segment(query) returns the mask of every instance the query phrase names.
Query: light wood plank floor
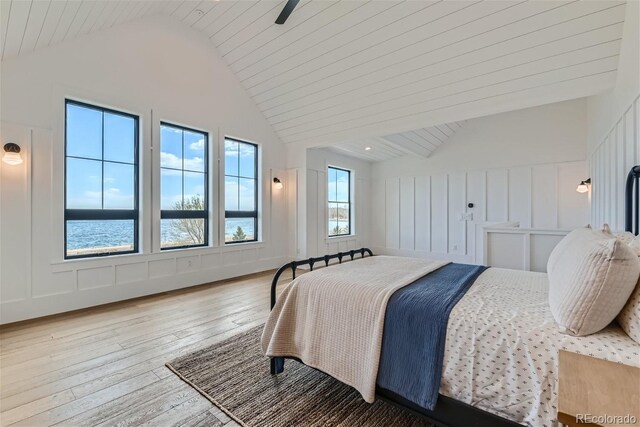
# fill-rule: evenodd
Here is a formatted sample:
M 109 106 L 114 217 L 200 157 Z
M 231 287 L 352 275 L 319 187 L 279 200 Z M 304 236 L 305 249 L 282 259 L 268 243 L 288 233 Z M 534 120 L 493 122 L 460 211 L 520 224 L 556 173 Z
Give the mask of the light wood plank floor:
M 269 311 L 269 290 L 273 272 L 224 281 L 24 323 L 2 327 L 0 331 L 0 426 L 92 425 L 210 426 L 216 418 L 230 426 L 236 424 L 165 367 L 165 363 L 176 357 L 215 343 L 263 323 Z M 290 277 L 283 277 L 281 283 L 290 281 Z

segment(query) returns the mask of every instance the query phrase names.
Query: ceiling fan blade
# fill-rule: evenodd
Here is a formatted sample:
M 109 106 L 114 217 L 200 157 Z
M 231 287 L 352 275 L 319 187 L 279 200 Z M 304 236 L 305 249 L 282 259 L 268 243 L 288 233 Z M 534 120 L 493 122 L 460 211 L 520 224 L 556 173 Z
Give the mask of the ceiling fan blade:
M 280 25 L 284 24 L 296 6 L 299 2 L 299 0 L 288 0 L 286 4 L 277 19 L 276 19 L 275 23 Z

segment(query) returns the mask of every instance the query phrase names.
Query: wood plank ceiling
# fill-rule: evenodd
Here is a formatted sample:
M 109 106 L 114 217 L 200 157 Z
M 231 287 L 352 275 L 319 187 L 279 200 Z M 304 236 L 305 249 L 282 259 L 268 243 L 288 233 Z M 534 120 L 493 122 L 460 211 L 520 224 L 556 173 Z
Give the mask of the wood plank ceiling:
M 368 138 L 396 134 L 494 113 L 592 95 L 612 87 L 615 82 L 626 3 L 619 1 L 562 0 L 542 1 L 506 0 L 472 1 L 302 0 L 283 26 L 273 24 L 285 1 L 255 0 L 82 1 L 2 0 L 0 13 L 3 59 L 91 32 L 109 28 L 119 23 L 154 14 L 166 14 L 207 35 L 284 142 L 318 146 L 340 143 L 356 144 Z
M 446 124 L 439 125 L 378 137 L 371 137 L 349 142 L 344 142 L 328 147 L 334 151 L 373 162 L 382 161 L 409 155 L 427 158 L 436 150 L 445 143 L 460 129 L 464 126 L 464 122 L 453 122 Z

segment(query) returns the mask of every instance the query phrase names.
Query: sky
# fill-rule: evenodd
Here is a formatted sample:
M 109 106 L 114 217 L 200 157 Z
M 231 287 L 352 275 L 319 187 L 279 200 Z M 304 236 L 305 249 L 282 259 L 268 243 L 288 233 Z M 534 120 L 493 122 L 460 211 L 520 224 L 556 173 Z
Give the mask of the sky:
M 170 126 L 162 125 L 160 137 L 161 147 L 160 159 L 161 173 L 161 209 L 170 210 L 175 209 L 175 205 L 183 201 L 187 201 L 195 196 L 205 199 L 205 183 L 206 179 L 205 168 L 205 137 L 203 133 L 190 131 Z
M 349 172 L 329 167 L 328 174 L 328 201 L 349 202 Z
M 79 209 L 102 209 L 102 186 L 104 172 L 104 209 L 132 209 L 134 205 L 133 195 L 134 157 L 134 136 L 135 122 L 131 117 L 114 114 L 104 113 L 104 155 L 102 141 L 102 130 L 103 112 L 70 104 L 67 109 L 67 156 L 74 156 L 67 159 L 67 207 Z M 105 163 L 103 172 L 100 159 L 110 161 Z
M 71 209 L 102 209 L 104 186 L 104 209 L 134 209 L 134 147 L 135 123 L 133 118 L 75 105 L 67 104 L 67 207 Z M 161 209 L 174 209 L 176 204 L 193 196 L 205 197 L 205 134 L 164 125 L 161 128 Z M 254 146 L 227 140 L 225 144 L 225 176 L 225 191 L 225 209 L 230 210 L 255 210 L 255 163 L 256 150 Z M 104 154 L 102 140 L 102 129 L 104 119 Z

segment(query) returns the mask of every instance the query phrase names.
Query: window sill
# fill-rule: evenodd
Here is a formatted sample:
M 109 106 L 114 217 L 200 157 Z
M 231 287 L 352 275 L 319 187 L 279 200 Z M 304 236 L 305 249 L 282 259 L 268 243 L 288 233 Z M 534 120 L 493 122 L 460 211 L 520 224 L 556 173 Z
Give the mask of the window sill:
M 57 260 L 50 262 L 53 272 L 60 272 L 67 271 L 79 268 L 87 268 L 104 267 L 108 266 L 130 264 L 152 260 L 158 260 L 167 259 L 192 255 L 194 256 L 215 253 L 230 252 L 243 250 L 249 248 L 262 248 L 266 246 L 265 241 L 257 241 L 253 242 L 247 242 L 228 245 L 212 246 L 205 246 L 186 248 L 179 248 L 167 250 L 159 250 L 155 252 L 126 254 L 70 259 Z
M 355 234 L 348 234 L 350 235 L 334 236 L 329 236 L 325 238 L 325 242 L 330 243 L 330 242 L 343 241 L 357 239 L 357 235 Z
M 230 250 L 233 248 L 260 247 L 264 247 L 266 242 L 258 240 L 260 241 L 239 242 L 237 243 L 225 243 L 221 246 L 222 250 Z

